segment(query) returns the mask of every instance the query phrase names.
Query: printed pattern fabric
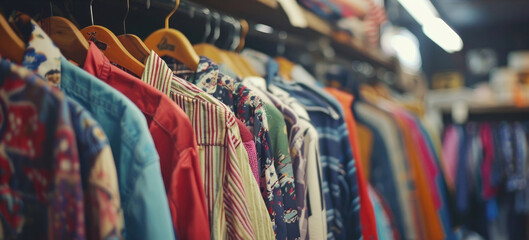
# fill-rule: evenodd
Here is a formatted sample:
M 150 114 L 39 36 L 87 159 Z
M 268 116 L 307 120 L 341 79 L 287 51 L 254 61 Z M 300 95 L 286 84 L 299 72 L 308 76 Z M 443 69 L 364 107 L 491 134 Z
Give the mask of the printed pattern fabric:
M 88 111 L 70 98 L 66 98 L 75 135 L 77 144 L 81 170 L 82 184 L 85 195 L 85 208 L 86 214 L 85 219 L 88 239 L 122 238 L 122 232 L 124 228 L 124 222 L 122 210 L 120 204 L 120 200 L 116 168 L 108 140 L 100 125 L 96 122 Z M 60 60 L 62 56 L 58 48 L 54 47 L 51 40 L 37 24 L 26 15 L 18 14 L 13 19 L 19 30 L 31 31 L 31 33 L 20 31 L 29 41 L 22 64 L 42 76 L 46 76 L 47 83 L 55 87 L 59 87 L 61 70 Z M 59 75 L 50 76 L 50 71 Z M 34 56 L 37 51 L 39 57 Z
M 235 117 L 228 107 L 212 96 L 204 92 L 192 84 L 173 75 L 171 70 L 157 54 L 152 52 L 146 62 L 146 68 L 141 80 L 163 91 L 163 86 L 170 86 L 166 93 L 181 107 L 190 119 L 197 141 L 207 205 L 210 218 L 211 233 L 213 239 L 274 239 L 274 233 L 265 203 L 260 195 L 259 187 L 255 181 L 250 167 L 248 155 L 243 146 Z
M 32 73 L 27 69 L 17 66 L 4 59 L 0 59 L 0 106 L 1 110 L 0 131 L 0 166 L 2 173 L 0 179 L 1 198 L 0 203 L 0 213 L 2 220 L 2 238 L 9 239 L 85 239 L 84 210 L 83 193 L 81 183 L 80 166 L 75 137 L 71 122 L 67 103 L 61 93 L 49 87 L 42 78 Z
M 291 96 L 296 98 L 305 108 L 310 116 L 311 122 L 319 133 L 319 141 L 321 166 L 323 174 L 323 188 L 327 217 L 327 239 L 361 239 L 360 204 L 358 191 L 357 172 L 348 137 L 348 130 L 342 117 L 323 99 L 313 92 L 313 90 L 301 84 L 288 84 L 276 82 L 275 85 L 288 92 Z
M 263 103 L 259 97 L 239 81 L 223 74 L 219 70 L 218 66 L 208 58 L 201 56 L 198 68 L 196 72 L 190 70 L 184 65 L 177 62 L 177 60 L 167 57 L 163 58 L 168 64 L 175 75 L 196 84 L 197 87 L 210 94 L 228 106 L 234 112 L 236 117 L 245 123 L 253 134 L 260 166 L 260 173 L 261 177 L 260 182 L 261 193 L 267 205 L 276 235 L 276 239 L 294 239 L 299 238 L 299 218 L 297 208 L 295 201 L 296 197 L 293 172 L 288 173 L 288 168 L 292 169 L 291 162 L 282 163 L 285 167 L 281 169 L 274 169 L 274 158 L 269 131 L 267 116 Z M 285 173 L 280 171 L 285 169 Z
M 295 178 L 297 209 L 299 216 L 299 229 L 301 239 L 306 239 L 308 223 L 307 206 L 307 197 L 306 174 L 307 160 L 304 154 L 304 133 L 306 129 L 302 129 L 298 124 L 299 120 L 295 112 L 285 103 L 288 101 L 283 101 L 265 90 L 266 83 L 259 84 L 257 80 L 266 81 L 263 79 L 248 78 L 243 81 L 248 87 L 260 94 L 261 98 L 267 103 L 273 104 L 281 113 L 285 124 L 288 142 L 285 146 L 288 146 L 288 150 L 291 160 Z

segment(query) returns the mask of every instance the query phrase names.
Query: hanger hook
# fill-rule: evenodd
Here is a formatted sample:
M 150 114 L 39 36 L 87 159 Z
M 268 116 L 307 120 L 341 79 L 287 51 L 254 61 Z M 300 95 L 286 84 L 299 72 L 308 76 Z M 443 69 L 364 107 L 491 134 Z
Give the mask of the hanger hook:
M 93 5 L 93 0 L 91 0 L 90 3 L 89 8 L 90 10 L 91 24 L 94 25 L 93 10 L 92 3 Z
M 123 33 L 126 34 L 126 21 L 129 13 L 130 7 L 130 1 L 128 0 L 126 0 L 126 13 L 123 20 Z
M 165 19 L 165 28 L 168 29 L 169 27 L 169 20 L 171 16 L 175 13 L 178 8 L 180 1 L 181 0 L 175 0 L 175 5 L 173 9 Z
M 50 17 L 53 17 L 53 8 L 52 1 L 51 0 L 49 1 L 50 11 Z

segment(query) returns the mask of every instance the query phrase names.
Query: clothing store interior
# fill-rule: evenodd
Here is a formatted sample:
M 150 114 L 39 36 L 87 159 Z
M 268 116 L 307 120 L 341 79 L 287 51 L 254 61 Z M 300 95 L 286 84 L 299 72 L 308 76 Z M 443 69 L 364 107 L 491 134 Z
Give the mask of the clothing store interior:
M 342 240 L 529 240 L 529 0 L 516 0 L 6 0 L 0 2 L 0 239 L 174 240 L 179 239 Z

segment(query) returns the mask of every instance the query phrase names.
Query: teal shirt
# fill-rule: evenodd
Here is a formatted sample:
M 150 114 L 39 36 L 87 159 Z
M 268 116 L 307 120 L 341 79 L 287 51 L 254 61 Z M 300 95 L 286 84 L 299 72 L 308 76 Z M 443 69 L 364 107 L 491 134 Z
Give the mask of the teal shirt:
M 121 205 L 124 212 L 125 228 L 124 237 L 128 240 L 136 239 L 141 240 L 146 239 L 153 240 L 157 239 L 170 240 L 175 239 L 169 207 L 161 174 L 158 154 L 151 136 L 144 116 L 134 104 L 122 94 L 105 83 L 69 62 L 61 57 L 61 68 L 62 72 L 60 86 L 62 91 L 69 97 L 73 99 L 89 111 L 102 127 L 110 143 L 117 170 Z

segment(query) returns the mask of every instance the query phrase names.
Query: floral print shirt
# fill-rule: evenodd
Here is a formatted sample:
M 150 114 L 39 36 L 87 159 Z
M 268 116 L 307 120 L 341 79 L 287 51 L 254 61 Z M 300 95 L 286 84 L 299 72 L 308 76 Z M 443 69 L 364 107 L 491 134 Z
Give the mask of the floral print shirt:
M 6 60 L 0 58 L 0 107 L 1 111 L 0 126 L 0 189 L 1 193 L 0 204 L 1 230 L 0 239 L 85 239 L 84 210 L 83 193 L 81 183 L 80 166 L 74 132 L 70 118 L 68 106 L 64 95 L 47 85 L 41 77 L 24 68 L 17 66 Z
M 80 163 L 80 168 L 85 201 L 85 208 L 86 238 L 91 239 L 97 239 L 122 238 L 122 232 L 124 228 L 123 214 L 121 208 L 116 168 L 108 140 L 100 125 L 86 109 L 70 98 L 66 97 L 68 107 L 77 145 Z M 63 56 L 40 27 L 25 14 L 17 14 L 13 20 L 24 40 L 28 42 L 22 65 L 33 71 L 46 79 L 48 84 L 59 89 L 61 77 L 61 65 L 60 60 Z
M 260 98 L 249 89 L 238 81 L 220 72 L 218 65 L 208 58 L 201 56 L 199 65 L 196 71 L 191 70 L 176 60 L 166 57 L 162 57 L 176 75 L 193 83 L 201 89 L 215 97 L 228 106 L 235 113 L 236 117 L 246 124 L 254 136 L 260 169 L 260 188 L 271 218 L 276 236 L 276 239 L 287 239 L 287 218 L 285 218 L 285 204 L 283 190 L 279 181 L 279 176 L 274 166 L 274 156 L 270 137 L 266 111 Z M 283 189 L 291 193 L 290 197 L 295 198 L 294 185 L 290 184 Z M 298 220 L 293 220 L 296 224 Z

